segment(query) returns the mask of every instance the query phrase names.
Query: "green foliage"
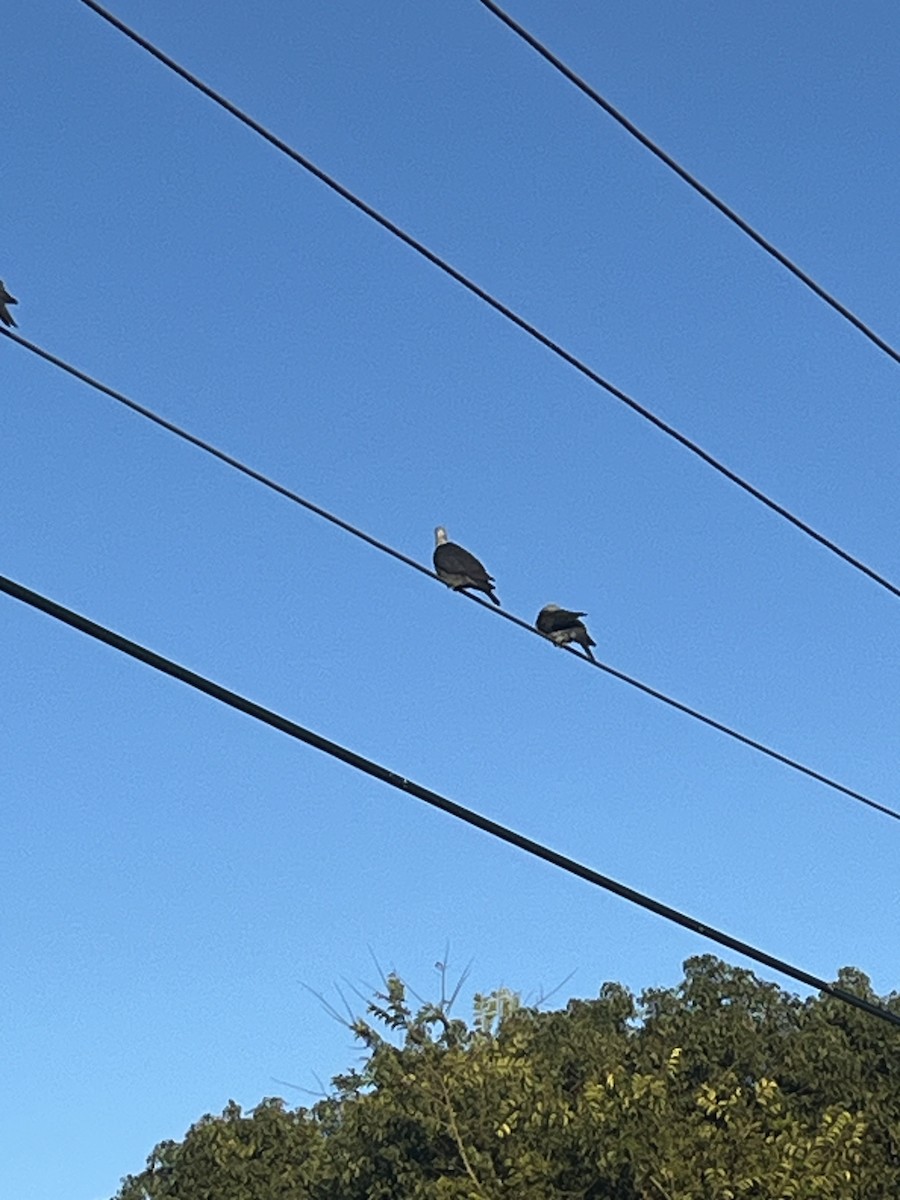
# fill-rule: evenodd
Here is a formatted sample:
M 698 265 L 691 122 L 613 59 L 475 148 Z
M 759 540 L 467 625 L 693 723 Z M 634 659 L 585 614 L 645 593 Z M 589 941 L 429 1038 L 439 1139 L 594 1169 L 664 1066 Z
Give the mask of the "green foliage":
M 246 1116 L 232 1103 L 220 1117 L 204 1117 L 183 1139 L 158 1145 L 141 1175 L 125 1178 L 116 1200 L 582 1200 L 876 1200 L 900 1196 L 900 1036 L 895 1029 L 826 995 L 803 1001 L 709 955 L 687 961 L 684 980 L 674 989 L 651 989 L 637 999 L 619 985 L 606 983 L 595 1001 L 572 1000 L 563 1011 L 539 1012 L 505 989 L 476 999 L 472 1023 L 451 1018 L 447 1002 L 410 1007 L 402 980 L 392 975 L 351 1028 L 367 1051 L 363 1068 L 335 1078 L 332 1095 L 310 1109 L 287 1110 L 280 1100 L 267 1100 Z M 865 975 L 845 969 L 839 986 L 875 999 Z

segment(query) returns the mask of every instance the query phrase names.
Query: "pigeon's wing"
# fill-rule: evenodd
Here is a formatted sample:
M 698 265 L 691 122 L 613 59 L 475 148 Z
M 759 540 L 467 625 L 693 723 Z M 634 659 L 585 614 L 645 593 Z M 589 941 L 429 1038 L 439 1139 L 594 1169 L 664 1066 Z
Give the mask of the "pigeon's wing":
M 478 559 L 468 551 L 454 543 L 447 542 L 436 547 L 434 554 L 434 563 L 436 568 L 452 575 L 464 575 L 481 582 L 489 582 L 492 578 Z
M 581 624 L 579 618 L 588 614 L 561 609 L 547 611 L 543 610 L 539 616 L 538 627 L 541 632 L 550 634 L 566 630 L 577 629 Z

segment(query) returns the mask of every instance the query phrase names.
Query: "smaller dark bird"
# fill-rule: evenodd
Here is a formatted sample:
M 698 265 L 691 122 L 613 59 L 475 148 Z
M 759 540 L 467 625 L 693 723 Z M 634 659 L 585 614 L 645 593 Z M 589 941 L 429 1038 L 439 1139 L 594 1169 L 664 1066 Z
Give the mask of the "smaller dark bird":
M 16 323 L 6 306 L 19 303 L 7 290 L 1 279 L 0 281 L 0 322 L 10 327 L 16 327 Z
M 563 646 L 571 642 L 575 642 L 582 646 L 588 658 L 592 661 L 596 661 L 590 648 L 597 644 L 590 636 L 584 623 L 579 619 L 588 614 L 564 609 L 554 604 L 548 604 L 541 610 L 535 623 L 537 630 L 552 640 L 558 646 Z
M 435 548 L 433 556 L 433 563 L 437 576 L 453 590 L 473 589 L 485 593 L 493 603 L 499 606 L 500 602 L 493 589 L 494 581 L 479 560 L 467 550 L 449 540 L 445 529 L 440 526 L 435 529 Z

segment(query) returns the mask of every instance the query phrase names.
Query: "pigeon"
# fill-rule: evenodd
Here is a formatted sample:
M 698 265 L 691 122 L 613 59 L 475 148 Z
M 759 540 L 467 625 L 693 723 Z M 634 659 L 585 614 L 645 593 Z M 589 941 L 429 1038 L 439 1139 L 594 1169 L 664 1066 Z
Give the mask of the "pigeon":
M 592 662 L 596 661 L 590 648 L 597 644 L 590 636 L 584 624 L 580 619 L 587 613 L 565 610 L 554 604 L 548 604 L 540 612 L 535 623 L 537 630 L 552 640 L 558 646 L 563 646 L 571 642 L 577 642 L 584 650 L 587 656 Z
M 0 322 L 9 327 L 16 327 L 17 323 L 7 309 L 6 305 L 13 305 L 19 302 L 7 291 L 5 286 L 0 279 Z
M 494 604 L 500 607 L 500 602 L 493 589 L 493 578 L 488 574 L 480 561 L 472 554 L 457 544 L 450 542 L 445 529 L 440 526 L 435 529 L 435 547 L 433 559 L 436 576 L 454 590 L 473 589 L 485 593 Z

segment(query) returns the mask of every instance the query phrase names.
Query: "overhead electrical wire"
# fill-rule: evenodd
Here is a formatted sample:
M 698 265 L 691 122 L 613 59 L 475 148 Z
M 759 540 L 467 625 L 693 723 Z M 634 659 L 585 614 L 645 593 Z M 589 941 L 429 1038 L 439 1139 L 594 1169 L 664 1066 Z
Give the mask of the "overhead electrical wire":
M 878 334 L 851 310 L 825 289 L 729 206 L 660 147 L 547 47 L 492 0 L 480 0 L 481 4 L 493 14 L 638 141 L 767 253 L 896 363 L 900 365 L 900 352 Z
M 900 1014 L 860 997 L 604 875 L 583 864 L 435 792 L 175 662 L 6 577 L 0 575 L 0 591 L 206 695 L 332 757 L 501 841 L 644 909 L 780 973 L 895 1026 L 900 1026 Z
M 589 366 L 351 191 L 135 31 L 94 0 L 79 0 L 85 5 L 144 50 L 351 204 L 582 374 L 682 446 L 738 487 L 832 553 L 899 599 L 900 587 L 820 532 L 731 469 L 709 452 L 600 375 Z
M 0 327 L 0 333 L 69 375 L 242 474 L 418 572 L 439 582 L 437 575 L 424 565 L 304 497 L 208 442 L 202 439 L 18 334 Z M 899 821 L 900 812 L 807 766 L 788 756 L 671 697 L 651 686 L 600 660 L 587 659 L 570 646 L 562 646 L 579 661 L 593 667 L 754 750 L 818 782 L 843 795 Z M 462 593 L 466 598 L 539 638 L 545 638 L 535 627 L 516 615 L 467 593 Z

